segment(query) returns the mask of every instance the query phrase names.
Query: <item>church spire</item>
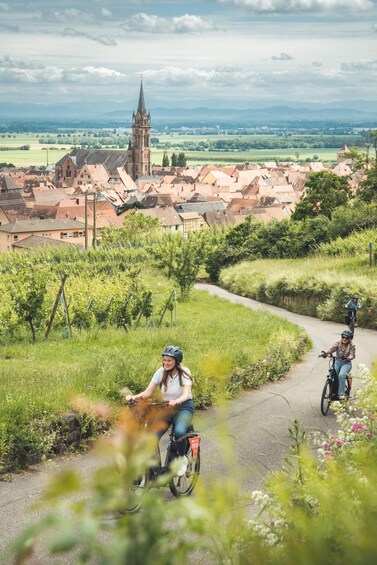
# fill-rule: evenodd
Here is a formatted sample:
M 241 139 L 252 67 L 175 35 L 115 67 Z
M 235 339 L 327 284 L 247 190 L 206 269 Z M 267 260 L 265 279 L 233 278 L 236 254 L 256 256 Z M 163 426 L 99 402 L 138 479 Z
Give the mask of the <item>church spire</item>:
M 138 113 L 142 115 L 144 115 L 147 113 L 146 110 L 144 98 L 143 87 L 143 83 L 141 78 L 141 81 L 139 97 L 137 112 Z

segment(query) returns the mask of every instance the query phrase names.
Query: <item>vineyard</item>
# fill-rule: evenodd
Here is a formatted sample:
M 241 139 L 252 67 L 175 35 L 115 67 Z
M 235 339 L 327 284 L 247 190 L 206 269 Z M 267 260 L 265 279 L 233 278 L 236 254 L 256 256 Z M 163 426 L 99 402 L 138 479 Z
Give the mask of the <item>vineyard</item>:
M 45 251 L 26 256 L 16 255 L 3 257 L 0 264 L 1 279 L 0 290 L 2 297 L 0 308 L 0 344 L 31 338 L 33 342 L 40 337 L 48 337 L 50 331 L 61 330 L 63 336 L 68 337 L 74 331 L 88 330 L 95 327 L 105 328 L 111 326 L 128 330 L 144 325 L 161 325 L 164 315 L 175 310 L 175 291 L 170 292 L 167 296 L 155 296 L 140 279 L 140 262 L 143 258 L 143 251 L 128 250 L 124 248 L 107 251 L 93 251 L 84 254 L 81 250 L 72 249 L 63 252 Z

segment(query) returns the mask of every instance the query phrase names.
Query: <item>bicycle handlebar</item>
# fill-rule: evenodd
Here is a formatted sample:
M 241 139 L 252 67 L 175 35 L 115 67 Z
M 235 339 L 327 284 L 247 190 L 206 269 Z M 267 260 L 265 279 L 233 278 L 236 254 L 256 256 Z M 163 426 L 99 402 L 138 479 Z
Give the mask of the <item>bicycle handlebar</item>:
M 143 404 L 149 407 L 164 407 L 168 405 L 170 403 L 167 401 L 153 401 L 143 398 L 132 398 L 128 400 L 126 400 L 127 405 L 132 406 L 138 405 L 139 404 Z

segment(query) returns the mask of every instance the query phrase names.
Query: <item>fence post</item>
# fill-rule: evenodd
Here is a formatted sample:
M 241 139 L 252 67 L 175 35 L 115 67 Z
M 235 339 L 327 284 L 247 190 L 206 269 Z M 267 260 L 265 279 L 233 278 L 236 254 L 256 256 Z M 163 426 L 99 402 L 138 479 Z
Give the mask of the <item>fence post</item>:
M 64 290 L 64 286 L 67 276 L 68 275 L 63 275 L 61 279 L 61 284 L 55 300 L 54 306 L 48 324 L 45 334 L 45 339 L 47 339 L 51 329 L 54 318 L 56 314 L 60 299 L 61 296 Z
M 372 242 L 369 242 L 369 266 L 372 267 L 373 261 L 373 246 Z

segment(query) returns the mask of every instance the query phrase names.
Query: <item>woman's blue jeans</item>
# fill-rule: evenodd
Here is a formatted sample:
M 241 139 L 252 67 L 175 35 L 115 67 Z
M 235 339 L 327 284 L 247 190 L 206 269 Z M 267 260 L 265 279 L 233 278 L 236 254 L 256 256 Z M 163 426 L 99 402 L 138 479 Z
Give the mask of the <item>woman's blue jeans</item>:
M 335 369 L 338 375 L 339 386 L 338 387 L 338 394 L 340 395 L 344 395 L 345 391 L 345 386 L 346 378 L 347 374 L 351 371 L 352 365 L 350 361 L 345 361 L 338 359 L 335 362 Z
M 159 439 L 159 441 L 168 428 L 172 419 L 174 420 L 175 428 L 175 439 L 177 447 L 178 455 L 181 456 L 185 455 L 187 448 L 187 439 L 179 439 L 186 434 L 187 430 L 191 423 L 193 418 L 194 409 L 194 405 L 192 400 L 188 400 L 183 403 L 177 411 L 173 414 L 171 419 L 166 419 L 165 424 L 166 424 L 163 428 L 159 430 L 157 434 Z

